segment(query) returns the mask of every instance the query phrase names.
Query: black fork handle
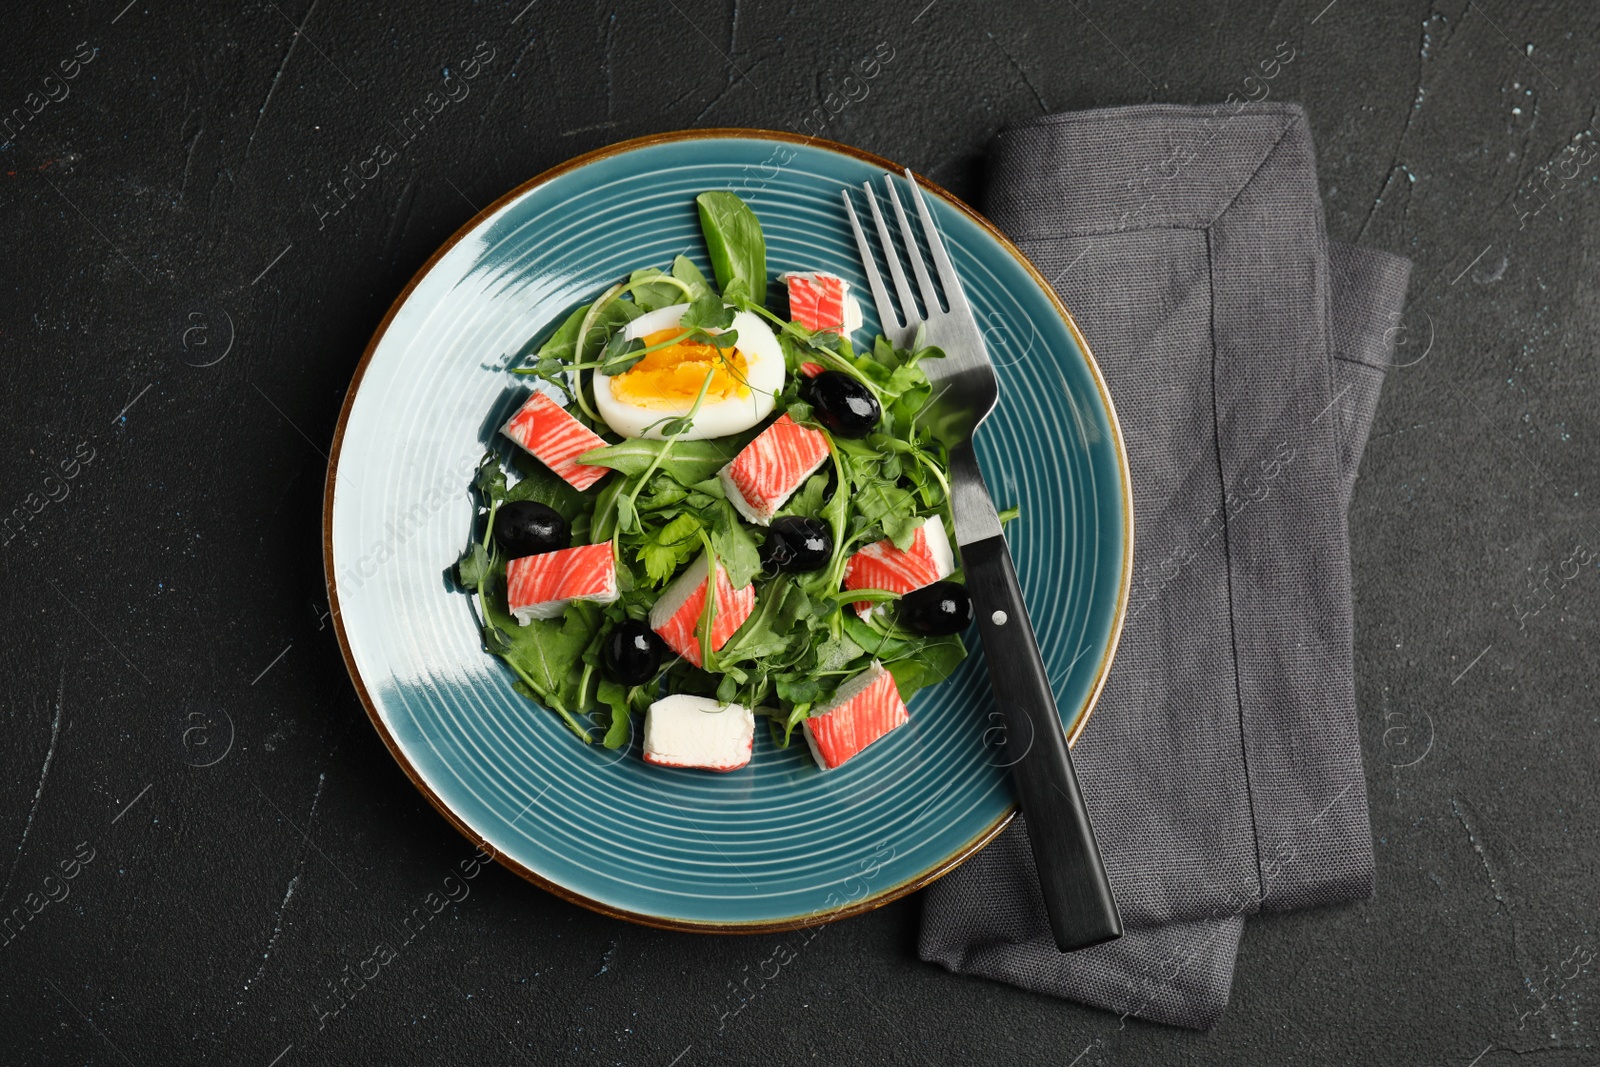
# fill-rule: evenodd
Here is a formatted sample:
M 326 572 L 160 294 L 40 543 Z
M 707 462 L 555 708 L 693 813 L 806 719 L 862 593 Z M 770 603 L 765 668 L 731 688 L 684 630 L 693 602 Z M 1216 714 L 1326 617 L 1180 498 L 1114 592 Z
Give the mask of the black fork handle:
M 1047 673 L 1038 647 L 1005 537 L 995 536 L 961 546 L 961 561 L 983 642 L 993 690 L 1006 732 L 1006 753 L 1027 827 L 1052 934 L 1062 952 L 1085 948 L 1121 937 L 1123 927 L 1080 788 Z

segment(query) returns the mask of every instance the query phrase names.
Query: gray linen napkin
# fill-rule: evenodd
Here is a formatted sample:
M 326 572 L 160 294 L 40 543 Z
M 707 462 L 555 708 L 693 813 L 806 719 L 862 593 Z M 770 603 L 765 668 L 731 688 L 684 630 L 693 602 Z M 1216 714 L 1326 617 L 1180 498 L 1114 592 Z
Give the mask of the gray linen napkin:
M 1048 933 L 1022 818 L 979 855 L 926 891 L 920 953 L 928 961 L 1142 1018 L 1198 1028 L 1210 1027 L 1226 1004 L 1245 915 L 1362 899 L 1372 894 L 1373 863 L 1354 697 L 1347 505 L 1399 321 L 1411 265 L 1404 259 L 1327 240 L 1308 124 L 1299 106 L 1262 103 L 1216 108 L 1141 106 L 1044 117 L 1000 134 L 993 147 L 985 210 L 1049 278 L 1079 322 L 1108 380 L 1129 451 L 1135 510 L 1135 572 L 1125 630 L 1106 688 L 1074 753 L 1128 933 L 1118 942 L 1073 954 L 1058 953 Z

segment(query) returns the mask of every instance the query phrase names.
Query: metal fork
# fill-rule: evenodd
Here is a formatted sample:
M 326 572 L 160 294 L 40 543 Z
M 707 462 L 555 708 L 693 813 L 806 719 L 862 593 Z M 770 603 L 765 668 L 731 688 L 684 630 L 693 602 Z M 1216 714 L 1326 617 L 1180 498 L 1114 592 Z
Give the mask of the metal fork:
M 926 410 L 929 427 L 949 446 L 952 515 L 964 574 L 984 646 L 996 702 L 1005 727 L 1007 756 L 1027 826 L 1052 935 L 1061 951 L 1071 951 L 1118 938 L 1122 932 L 1120 916 L 1095 839 L 1052 692 L 1006 541 L 974 452 L 971 437 L 998 402 L 999 386 L 981 331 L 913 173 L 905 172 L 939 285 L 930 276 L 891 175 L 882 179 L 917 288 L 913 293 L 871 183 L 862 183 L 898 304 L 890 296 L 847 189 L 842 196 L 885 336 L 898 347 L 910 346 L 920 329 L 924 344 L 940 347 L 946 356 L 922 364 L 935 390 Z

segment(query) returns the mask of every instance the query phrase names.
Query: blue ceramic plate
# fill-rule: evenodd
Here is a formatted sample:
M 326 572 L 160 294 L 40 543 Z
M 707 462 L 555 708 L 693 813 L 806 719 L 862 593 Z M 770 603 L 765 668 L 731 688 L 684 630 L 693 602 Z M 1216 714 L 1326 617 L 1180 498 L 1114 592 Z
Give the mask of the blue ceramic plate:
M 771 931 L 864 912 L 928 883 L 975 852 L 1003 828 L 1014 810 L 980 649 L 950 681 L 915 698 L 909 723 L 834 772 L 819 772 L 801 742 L 779 750 L 761 726 L 749 766 L 723 775 L 649 768 L 633 748 L 615 752 L 579 744 L 554 715 L 513 692 L 511 673 L 482 649 L 470 602 L 447 579 L 475 520 L 467 486 L 486 446 L 509 453 L 494 431 L 527 387 L 505 368 L 528 339 L 629 271 L 687 254 L 709 274 L 693 198 L 706 189 L 732 189 L 751 205 L 765 226 L 769 270 L 824 269 L 865 288 L 839 192 L 899 167 L 854 149 L 767 132 L 716 129 L 643 138 L 591 153 L 544 174 L 502 198 L 437 252 L 389 311 L 360 362 L 339 420 L 325 496 L 324 547 L 328 585 L 346 663 L 374 726 L 415 784 L 461 832 L 529 880 L 594 910 L 653 925 L 715 931 Z M 1109 668 L 1126 601 L 1131 561 L 1131 499 L 1123 445 L 1103 381 L 1075 324 L 1022 254 L 961 202 L 929 186 L 933 211 L 1000 367 L 1001 404 L 978 438 L 978 452 L 997 505 L 1023 508 L 1009 536 L 1069 737 L 1082 729 Z M 878 326 L 869 307 L 864 339 Z

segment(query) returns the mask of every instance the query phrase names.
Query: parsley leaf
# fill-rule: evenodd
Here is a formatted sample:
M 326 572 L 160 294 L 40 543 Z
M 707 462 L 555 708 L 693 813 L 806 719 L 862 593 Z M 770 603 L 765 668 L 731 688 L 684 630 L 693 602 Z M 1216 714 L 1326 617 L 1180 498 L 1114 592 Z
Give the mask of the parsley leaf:
M 702 522 L 692 514 L 683 513 L 651 533 L 638 548 L 637 557 L 644 566 L 650 581 L 657 586 L 665 584 L 673 575 L 679 566 L 688 560 L 700 548 L 699 533 L 702 528 Z
M 489 554 L 481 543 L 474 542 L 471 547 L 460 559 L 456 565 L 457 580 L 465 589 L 478 590 L 490 574 L 491 566 Z
M 708 294 L 691 303 L 680 319 L 679 326 L 686 330 L 699 330 L 726 329 L 731 326 L 735 313 L 735 309 L 724 304 L 723 300 L 714 295 Z

